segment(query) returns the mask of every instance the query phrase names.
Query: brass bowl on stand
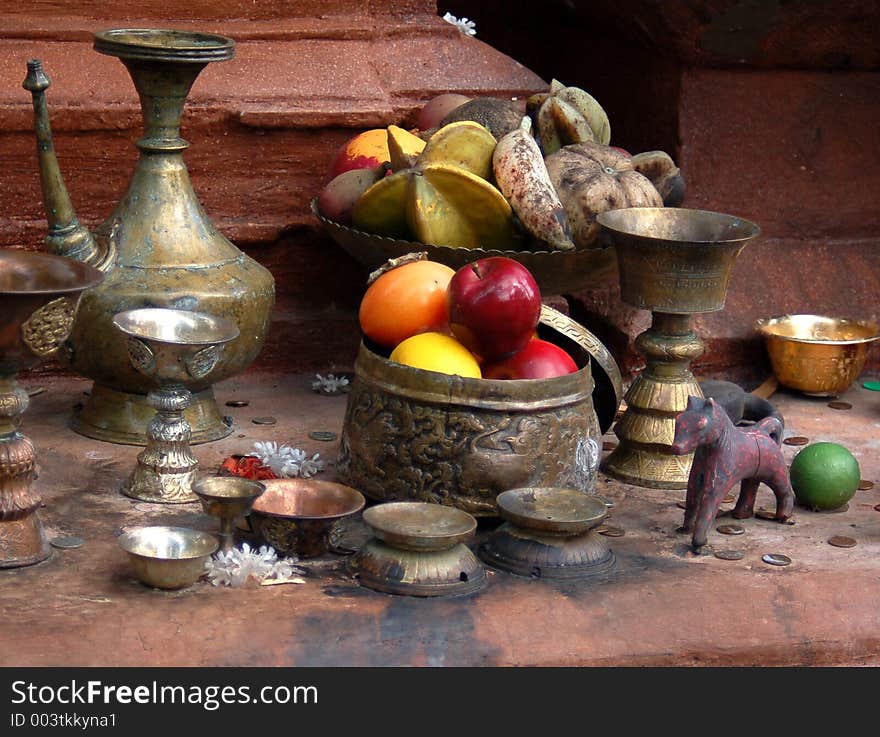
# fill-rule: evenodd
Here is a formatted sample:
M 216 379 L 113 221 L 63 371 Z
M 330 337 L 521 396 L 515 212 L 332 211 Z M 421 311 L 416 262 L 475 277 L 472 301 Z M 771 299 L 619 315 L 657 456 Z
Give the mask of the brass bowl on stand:
M 617 249 L 622 301 L 638 308 L 652 311 L 652 327 L 637 337 L 635 346 L 647 358 L 647 366 L 630 387 L 626 395 L 627 411 L 614 427 L 620 443 L 602 464 L 604 473 L 632 485 L 664 489 L 686 489 L 693 456 L 671 454 L 676 416 L 686 408 L 688 396 L 704 396 L 689 367 L 690 362 L 702 354 L 705 345 L 691 328 L 691 315 L 718 311 L 724 308 L 728 283 L 735 260 L 746 244 L 760 233 L 759 227 L 748 220 L 715 212 L 677 208 L 629 208 L 600 213 L 596 219 Z
M 579 490 L 560 488 L 524 488 L 508 490 L 499 495 L 497 501 L 501 516 L 505 521 L 479 549 L 479 556 L 490 565 L 523 576 L 553 578 L 582 578 L 609 570 L 614 564 L 615 558 L 605 541 L 595 530 L 607 516 L 607 507 L 602 501 Z
M 38 513 L 42 500 L 33 486 L 37 464 L 35 448 L 31 440 L 20 431 L 21 417 L 29 405 L 28 393 L 16 382 L 18 372 L 32 367 L 60 352 L 67 350 L 67 339 L 72 329 L 81 295 L 84 291 L 101 283 L 104 274 L 91 266 L 59 256 L 14 250 L 0 249 L 0 569 L 26 566 L 45 560 L 51 554 Z
M 482 564 L 464 543 L 474 535 L 477 523 L 472 516 L 458 509 L 439 505 L 417 502 L 398 502 L 374 506 L 364 511 L 363 520 L 375 536 L 356 553 L 350 564 L 362 586 L 386 593 L 426 597 L 464 595 L 478 591 L 486 583 L 486 574 Z

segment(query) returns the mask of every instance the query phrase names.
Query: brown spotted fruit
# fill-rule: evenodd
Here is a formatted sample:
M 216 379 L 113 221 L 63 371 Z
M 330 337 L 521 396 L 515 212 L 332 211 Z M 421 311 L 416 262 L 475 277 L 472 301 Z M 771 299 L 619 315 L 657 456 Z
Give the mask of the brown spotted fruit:
M 685 182 L 678 167 L 670 156 L 662 151 L 649 151 L 637 154 L 632 157 L 633 168 L 638 172 L 649 178 L 662 197 L 664 205 L 676 208 L 683 201 L 685 193 Z
M 489 182 L 496 140 L 486 128 L 471 121 L 463 121 L 442 127 L 432 136 L 412 167 L 398 171 L 376 183 L 364 192 L 354 207 L 351 224 L 359 230 L 388 237 L 414 239 L 430 245 L 508 249 L 517 247 L 518 238 L 510 205 L 499 190 Z
M 649 179 L 635 170 L 631 157 L 617 149 L 593 141 L 565 146 L 544 159 L 550 179 L 567 213 L 575 245 L 581 248 L 595 246 L 600 228 L 596 221 L 596 216 L 603 211 L 632 207 L 659 207 L 664 205 L 661 195 Z

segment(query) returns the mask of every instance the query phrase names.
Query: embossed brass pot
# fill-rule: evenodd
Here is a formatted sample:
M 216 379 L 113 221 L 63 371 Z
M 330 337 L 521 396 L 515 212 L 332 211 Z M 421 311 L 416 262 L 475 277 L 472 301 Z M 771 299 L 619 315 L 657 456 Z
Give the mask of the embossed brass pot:
M 120 59 L 129 71 L 139 95 L 143 113 L 144 135 L 135 143 L 141 154 L 127 191 L 110 216 L 92 234 L 78 222 L 60 174 L 50 130 L 45 92 L 50 83 L 38 60 L 28 61 L 28 74 L 23 86 L 33 94 L 40 170 L 49 229 L 47 249 L 100 268 L 108 276 L 101 286 L 85 294 L 70 339 L 72 370 L 95 381 L 86 406 L 73 419 L 72 427 L 83 435 L 113 442 L 146 444 L 146 428 L 154 413 L 145 400 L 150 383 L 128 361 L 125 338 L 111 324 L 115 313 L 148 306 L 200 311 L 234 321 L 241 336 L 228 346 L 216 368 L 193 387 L 195 401 L 185 414 L 193 429 L 193 443 L 221 438 L 230 432 L 213 397 L 212 384 L 245 369 L 258 355 L 267 331 L 274 298 L 274 282 L 270 272 L 237 249 L 211 224 L 192 188 L 182 152 L 189 146 L 179 135 L 180 116 L 186 98 L 199 73 L 209 62 L 228 60 L 234 57 L 234 41 L 222 36 L 178 30 L 116 29 L 95 33 L 94 50 Z
M 0 568 L 20 567 L 45 560 L 50 553 L 37 512 L 41 504 L 41 498 L 32 485 L 36 470 L 36 451 L 30 439 L 20 432 L 20 419 L 29 404 L 28 394 L 16 383 L 17 372 L 34 366 L 53 355 L 66 339 L 73 324 L 78 301 L 83 290 L 97 285 L 103 278 L 101 272 L 83 263 L 53 255 L 0 249 Z
M 495 500 L 500 491 L 523 486 L 564 486 L 585 490 L 592 485 L 597 470 L 601 432 L 592 399 L 593 383 L 587 346 L 594 337 L 572 320 L 545 306 L 542 311 L 542 336 L 564 346 L 582 368 L 575 373 L 546 380 L 494 380 L 462 378 L 393 363 L 365 344 L 360 347 L 343 425 L 337 469 L 339 478 L 377 500 L 434 502 L 458 507 L 478 517 L 498 514 Z M 612 403 L 612 417 L 620 398 L 617 393 Z
M 874 322 L 805 314 L 783 316 L 757 321 L 755 328 L 763 335 L 774 374 L 781 384 L 814 396 L 835 396 L 847 390 L 862 372 L 870 344 L 880 338 L 880 327 Z
M 596 219 L 617 249 L 622 300 L 635 307 L 652 311 L 652 327 L 637 337 L 636 346 L 647 358 L 647 368 L 632 384 L 626 396 L 628 409 L 614 428 L 620 442 L 603 463 L 603 472 L 628 483 L 651 488 L 686 489 L 693 456 L 671 454 L 676 416 L 686 408 L 688 396 L 704 396 L 688 365 L 703 352 L 704 343 L 690 328 L 690 314 L 714 312 L 724 308 L 728 284 L 735 259 L 748 242 L 760 233 L 758 225 L 738 217 L 715 212 L 677 208 L 627 208 L 601 213 Z

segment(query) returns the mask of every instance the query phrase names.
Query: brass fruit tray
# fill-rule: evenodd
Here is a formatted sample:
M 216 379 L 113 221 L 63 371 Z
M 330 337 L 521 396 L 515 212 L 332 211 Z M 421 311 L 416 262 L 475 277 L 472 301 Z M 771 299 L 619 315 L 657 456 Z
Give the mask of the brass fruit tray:
M 522 251 L 438 246 L 374 235 L 334 222 L 321 215 L 315 197 L 310 204 L 313 212 L 332 239 L 369 271 L 377 268 L 388 260 L 413 252 L 426 252 L 429 259 L 445 264 L 456 269 L 477 259 L 492 256 L 506 256 L 526 266 L 535 278 L 544 295 L 569 293 L 586 288 L 608 277 L 614 276 L 616 265 L 615 252 L 612 247 L 581 249 L 567 252 L 559 251 Z

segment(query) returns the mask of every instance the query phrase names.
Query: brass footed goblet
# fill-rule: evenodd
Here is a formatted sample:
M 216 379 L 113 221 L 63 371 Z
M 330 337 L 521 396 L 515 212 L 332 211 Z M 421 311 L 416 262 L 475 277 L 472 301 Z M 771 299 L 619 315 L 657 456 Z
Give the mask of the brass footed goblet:
M 36 463 L 35 449 L 31 441 L 19 431 L 20 417 L 28 407 L 28 395 L 16 382 L 18 372 L 32 367 L 57 352 L 70 334 L 81 292 L 102 282 L 103 274 L 91 266 L 58 256 L 0 249 L 0 569 L 30 565 L 46 559 L 51 554 L 37 512 L 42 500 L 32 486 Z
M 756 224 L 734 216 L 707 211 L 672 208 L 629 208 L 602 213 L 596 218 L 617 249 L 621 297 L 629 305 L 653 311 L 651 328 L 637 337 L 636 348 L 646 356 L 647 366 L 625 395 L 628 408 L 613 430 L 621 441 L 601 466 L 606 474 L 633 485 L 664 489 L 685 489 L 694 455 L 675 456 L 671 452 L 676 416 L 686 408 L 688 396 L 704 396 L 688 366 L 704 351 L 704 344 L 690 327 L 691 315 L 723 310 L 730 275 L 736 258 L 747 243 L 761 232 Z
M 231 321 L 203 313 L 162 308 L 143 308 L 119 313 L 113 319 L 114 325 L 128 337 L 129 358 L 135 368 L 154 382 L 155 386 L 148 394 L 147 401 L 157 412 L 147 430 L 147 446 L 138 456 L 137 465 L 121 490 L 125 495 L 142 501 L 164 503 L 182 503 L 199 501 L 191 488 L 198 475 L 198 462 L 190 450 L 191 427 L 182 414 L 193 400 L 189 386 L 202 381 L 219 363 L 224 346 L 238 336 L 239 330 Z
M 199 479 L 193 483 L 192 490 L 201 501 L 205 513 L 218 518 L 220 522 L 218 536 L 220 541 L 219 552 L 230 552 L 234 546 L 234 521 L 249 514 L 254 503 L 266 490 L 266 486 L 258 481 L 232 476 L 207 476 Z

